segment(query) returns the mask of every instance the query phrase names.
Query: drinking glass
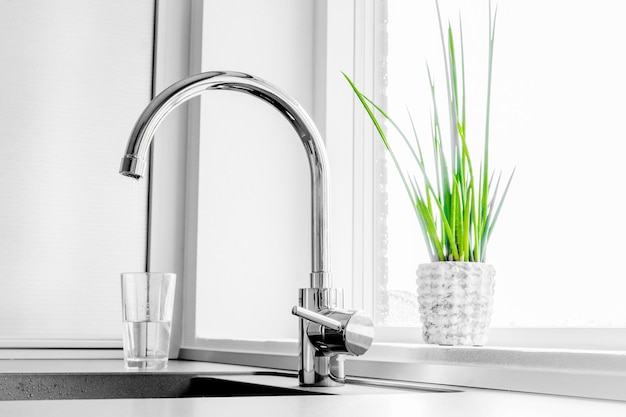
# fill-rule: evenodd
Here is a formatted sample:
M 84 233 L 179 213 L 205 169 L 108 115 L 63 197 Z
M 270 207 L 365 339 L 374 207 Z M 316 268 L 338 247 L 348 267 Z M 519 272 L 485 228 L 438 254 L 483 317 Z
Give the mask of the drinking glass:
M 136 370 L 156 370 L 166 368 L 169 354 L 170 336 L 176 277 L 175 273 L 147 272 L 121 273 L 123 325 L 123 341 L 125 365 L 127 369 Z

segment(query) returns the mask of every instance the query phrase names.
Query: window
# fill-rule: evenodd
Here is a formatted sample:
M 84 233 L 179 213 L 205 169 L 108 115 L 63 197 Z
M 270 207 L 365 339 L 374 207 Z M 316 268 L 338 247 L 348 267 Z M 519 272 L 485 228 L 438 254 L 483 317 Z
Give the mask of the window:
M 551 348 L 551 334 L 570 347 L 590 347 L 586 338 L 589 330 L 612 329 L 605 348 L 618 349 L 626 323 L 621 300 L 626 284 L 613 259 L 619 258 L 626 222 L 617 214 L 623 164 L 620 158 L 626 146 L 620 131 L 624 110 L 626 57 L 619 52 L 626 33 L 619 17 L 625 13 L 623 2 L 606 0 L 599 2 L 534 1 L 520 2 L 498 2 L 492 102 L 490 164 L 505 173 L 515 166 L 516 176 L 488 249 L 488 260 L 496 266 L 496 296 L 492 325 L 493 343 L 519 343 Z M 427 59 L 436 82 L 442 89 L 441 52 L 434 2 L 388 1 L 387 101 L 389 113 L 406 124 L 406 104 L 424 138 L 429 138 L 429 96 L 425 63 Z M 386 192 L 388 196 L 388 280 L 382 291 L 388 314 L 377 322 L 393 326 L 417 326 L 418 318 L 415 312 L 415 270 L 418 263 L 428 262 L 414 217 L 393 166 L 389 166 Z M 441 1 L 443 20 L 458 30 L 458 10 L 462 16 L 468 85 L 468 112 L 475 134 L 470 139 L 482 144 L 486 65 L 488 2 L 467 4 L 461 1 Z M 510 339 L 514 328 L 530 336 L 529 327 L 539 332 L 535 341 Z M 541 329 L 559 328 L 556 332 Z
M 179 281 L 173 338 L 181 341 L 179 358 L 293 370 L 297 363 L 296 323 L 289 314 L 298 287 L 308 285 L 309 259 L 308 178 L 301 149 L 290 128 L 263 103 L 241 94 L 214 92 L 201 103 L 189 103 L 189 112 L 170 115 L 155 139 L 151 175 L 150 269 L 172 270 L 185 278 Z M 365 119 L 340 71 L 347 72 L 370 93 L 383 77 L 375 56 L 384 56 L 384 33 L 373 30 L 374 22 L 385 23 L 383 1 L 310 1 L 305 9 L 289 0 L 273 0 L 258 10 L 255 0 L 211 1 L 211 14 L 202 9 L 205 1 L 157 3 L 159 17 L 177 21 L 157 34 L 156 92 L 190 73 L 221 67 L 247 71 L 273 82 L 300 101 L 311 114 L 325 138 L 332 172 L 331 219 L 334 284 L 345 289 L 347 306 L 374 311 L 385 292 L 373 290 L 378 286 L 374 272 L 386 266 L 378 247 L 380 229 L 374 199 L 381 186 L 374 165 L 384 160 L 370 121 Z M 364 358 L 346 361 L 347 374 L 354 375 L 485 388 L 621 399 L 623 353 L 562 351 L 563 346 L 580 346 L 581 334 L 589 339 L 588 348 L 612 346 L 620 351 L 619 337 L 603 328 L 571 329 L 532 329 L 539 344 L 528 343 L 528 331 L 513 328 L 507 337 L 508 349 L 496 342 L 484 348 L 450 348 L 417 344 L 422 340 L 417 327 L 377 327 L 376 344 Z M 268 173 L 295 201 L 272 189 L 271 197 L 301 213 L 283 211 L 287 223 L 252 246 L 244 239 L 268 226 L 251 223 L 252 215 L 262 214 L 275 221 L 275 214 L 258 204 L 268 196 L 258 192 L 262 184 L 248 191 L 245 176 L 223 164 L 231 158 L 246 166 L 257 166 L 252 151 L 267 156 L 264 149 L 243 147 L 242 137 L 231 135 L 232 131 L 245 131 L 282 146 L 275 148 L 282 158 Z M 274 39 L 285 51 L 281 61 L 270 62 L 276 51 L 263 42 L 249 42 L 244 26 L 262 38 L 280 34 L 294 40 Z M 272 256 L 289 255 L 277 276 L 266 270 L 276 265 L 252 252 L 260 248 Z M 230 51 L 210 30 L 223 34 L 234 28 Z M 236 15 L 242 27 L 230 27 L 228 17 L 250 6 L 251 16 Z M 224 219 L 233 213 L 224 208 L 243 196 L 256 196 L 234 207 L 235 219 Z M 559 334 L 561 342 L 547 346 L 545 337 Z M 208 152 L 210 160 L 215 166 L 200 164 L 200 154 Z M 255 25 L 266 15 L 273 24 L 260 29 Z M 250 228 L 250 233 L 229 235 L 243 224 Z M 411 266 L 406 291 L 410 294 L 414 272 Z M 242 220 L 241 208 L 249 203 L 250 210 Z M 394 194 L 403 208 L 404 194 Z M 210 132 L 200 143 L 198 132 Z M 298 69 L 304 72 L 295 78 L 292 71 Z M 525 349 L 518 346 L 534 346 L 542 349 Z M 172 26 L 176 41 L 170 42 Z M 294 182 L 284 180 L 285 171 Z M 232 181 L 240 186 L 225 186 Z M 557 347 L 553 353 L 545 347 Z
M 584 133 L 593 127 L 608 142 L 603 149 L 620 149 L 616 115 L 606 118 L 603 108 L 609 112 L 619 112 L 620 106 L 608 92 L 624 88 L 618 75 L 624 64 L 619 54 L 609 54 L 610 46 L 600 48 L 590 46 L 620 37 L 620 25 L 602 23 L 599 9 L 569 4 L 569 13 L 577 13 L 591 27 L 596 24 L 602 27 L 589 33 L 572 31 L 568 24 L 557 19 L 565 5 L 499 4 L 493 89 L 491 165 L 503 170 L 517 168 L 518 173 L 490 247 L 489 259 L 497 265 L 497 306 L 493 321 L 492 339 L 496 344 L 517 345 L 526 335 L 511 339 L 511 330 L 548 327 L 574 331 L 581 328 L 620 328 L 625 324 L 620 312 L 609 306 L 618 306 L 617 295 L 601 294 L 608 285 L 618 288 L 610 270 L 598 272 L 594 282 L 604 282 L 591 289 L 583 280 L 592 272 L 583 275 L 571 269 L 567 274 L 566 296 L 557 294 L 563 283 L 557 279 L 564 267 L 558 270 L 550 252 L 557 253 L 561 261 L 577 250 L 563 251 L 583 204 L 570 202 L 578 185 L 591 185 L 589 173 L 578 167 L 593 162 L 584 152 L 597 152 L 582 145 Z M 333 178 L 334 269 L 341 271 L 339 285 L 347 288 L 347 305 L 369 309 L 375 314 L 381 340 L 420 341 L 415 303 L 415 270 L 418 263 L 426 261 L 425 253 L 421 254 L 418 228 L 393 168 L 384 166 L 385 153 L 358 105 L 351 114 L 344 99 L 353 100 L 337 73 L 352 71 L 355 80 L 379 102 L 386 100 L 391 114 L 405 123 L 406 104 L 418 122 L 418 129 L 429 126 L 429 96 L 424 61 L 429 60 L 436 82 L 441 54 L 434 4 L 407 1 L 350 3 L 316 6 L 316 16 L 324 16 L 327 26 L 323 28 L 332 40 L 348 38 L 347 34 L 356 33 L 356 42 L 350 46 L 355 59 L 345 59 L 338 46 L 319 37 L 319 27 L 314 27 L 316 49 L 322 44 L 326 54 L 326 67 L 315 63 L 316 91 L 320 89 L 319 78 L 332 88 L 325 91 L 326 113 L 319 111 L 319 92 L 308 107 L 327 138 Z M 457 10 L 463 15 L 469 90 L 476 137 L 480 138 L 484 111 L 485 64 L 488 3 L 472 7 L 450 0 L 441 5 L 444 20 L 458 21 Z M 209 37 L 204 47 L 205 68 L 239 67 L 274 81 L 270 68 L 239 53 L 236 58 L 220 58 L 220 44 Z M 582 65 L 579 54 L 593 55 L 595 63 L 608 58 L 603 70 L 606 74 L 598 89 L 585 82 L 600 82 L 594 77 L 583 75 L 593 69 Z M 354 117 L 356 153 L 345 148 L 345 120 Z M 576 219 L 556 223 L 553 211 L 561 198 Z M 202 250 L 204 257 L 219 256 L 220 244 L 228 244 L 236 250 L 245 244 L 241 238 L 216 243 L 216 246 Z M 227 289 L 200 283 L 199 297 L 218 297 Z M 607 242 L 611 231 L 622 226 L 618 220 L 594 229 Z M 242 146 L 208 152 L 248 158 Z M 353 27 L 342 21 L 343 33 L 332 33 L 338 26 L 333 20 L 339 15 L 355 17 Z M 554 177 L 555 165 L 563 163 L 570 181 L 560 178 L 553 183 L 544 179 Z M 613 300 L 594 304 L 583 301 L 576 288 L 584 288 L 585 293 L 596 291 L 595 300 Z M 608 181 L 593 181 L 599 195 L 610 195 L 611 184 Z M 354 242 L 353 261 L 346 261 L 346 241 Z M 606 178 L 618 178 L 619 163 L 613 163 L 602 169 L 615 169 Z M 283 309 L 293 302 L 286 290 L 284 306 L 273 314 L 284 317 Z M 212 315 L 204 310 L 212 303 L 203 298 L 199 308 L 204 318 Z M 580 245 L 593 239 L 582 236 L 585 226 L 577 227 Z M 286 320 L 279 339 L 293 335 Z M 526 195 L 552 204 L 533 203 L 530 207 Z M 299 262 L 304 275 L 308 273 L 306 256 Z M 535 232 L 548 233 L 553 239 L 537 239 Z M 288 138 L 296 159 L 299 144 Z M 533 33 L 528 33 L 523 22 L 534 22 Z M 280 77 L 281 86 L 288 86 L 288 72 Z M 550 302 L 548 292 L 556 292 L 559 302 Z M 250 103 L 259 108 L 252 112 L 265 112 L 263 103 Z M 593 253 L 600 245 L 589 245 L 584 252 Z M 541 347 L 542 339 L 523 345 Z M 232 97 L 236 104 L 250 99 L 245 97 Z M 213 178 L 215 191 L 224 178 Z M 531 261 L 520 261 L 520 253 L 526 253 Z M 217 119 L 232 119 L 232 110 Z M 223 9 L 238 6 L 216 2 Z M 308 106 L 307 101 L 312 99 L 303 94 L 299 97 Z M 559 35 L 551 34 L 558 21 Z M 590 261 L 584 269 L 600 266 Z M 225 96 L 219 97 L 221 104 L 231 100 Z M 576 115 L 577 124 L 565 123 Z M 344 279 L 348 272 L 353 277 L 351 283 Z M 357 211 L 346 214 L 346 208 L 355 207 Z M 602 126 L 595 126 L 595 120 L 605 120 Z M 607 8 L 621 5 L 607 1 Z M 284 286 L 296 287 L 286 278 Z M 571 268 L 580 269 L 583 259 Z M 602 106 L 589 105 L 589 102 L 605 103 Z M 296 49 L 303 52 L 307 41 Z M 301 238 L 305 249 L 309 238 Z M 571 332 L 566 344 L 572 346 Z M 536 227 L 520 227 L 530 222 Z M 380 238 L 388 231 L 388 240 Z M 549 341 L 544 347 L 556 347 Z
M 610 269 L 594 271 L 605 248 L 581 234 L 590 229 L 603 243 L 620 234 L 620 220 L 588 229 L 579 219 L 589 207 L 572 201 L 580 186 L 587 186 L 588 205 L 611 192 L 614 186 L 608 181 L 593 180 L 582 166 L 593 162 L 590 152 L 603 162 L 604 178 L 619 178 L 619 163 L 611 160 L 621 146 L 616 125 L 621 104 L 613 99 L 625 86 L 618 75 L 624 66 L 620 54 L 611 54 L 610 39 L 621 39 L 620 25 L 600 19 L 603 8 L 568 3 L 568 13 L 576 13 L 590 28 L 599 25 L 598 30 L 577 31 L 559 18 L 565 4 L 513 4 L 503 1 L 498 7 L 492 115 L 492 164 L 504 170 L 517 166 L 518 173 L 490 247 L 490 259 L 498 265 L 497 306 L 493 321 L 495 344 L 516 345 L 523 336 L 512 342 L 498 338 L 500 328 L 509 330 L 533 328 L 588 329 L 623 328 L 624 316 L 610 306 L 619 306 L 617 291 L 606 294 L 605 287 L 620 288 Z M 436 81 L 441 54 L 434 5 L 397 1 L 348 4 L 348 16 L 356 16 L 353 27 L 347 24 L 343 33 L 357 33 L 352 52 L 356 58 L 347 63 L 331 53 L 336 46 L 316 35 L 316 44 L 325 44 L 328 62 L 319 75 L 319 65 L 310 77 L 326 78 L 326 86 L 334 85 L 324 93 L 337 99 L 324 101 L 333 111 L 313 113 L 325 133 L 333 167 L 333 188 L 341 190 L 334 202 L 333 214 L 341 218 L 333 229 L 345 243 L 345 224 L 352 222 L 350 241 L 355 243 L 352 265 L 344 256 L 334 257 L 334 271 L 350 272 L 352 283 L 339 278 L 351 297 L 346 304 L 374 311 L 381 339 L 420 341 L 415 305 L 415 265 L 426 260 L 420 251 L 415 221 L 392 168 L 382 169 L 384 157 L 369 121 L 363 119 L 361 108 L 355 106 L 357 156 L 341 157 L 346 140 L 333 134 L 343 128 L 337 118 L 352 119 L 352 114 L 338 108 L 335 103 L 345 98 L 343 81 L 335 77 L 340 70 L 353 71 L 354 79 L 380 101 L 386 98 L 391 113 L 403 118 L 406 104 L 418 119 L 418 128 L 429 125 L 429 97 L 424 63 L 428 58 Z M 479 7 L 451 1 L 442 5 L 444 21 L 450 19 L 455 26 L 459 9 L 464 19 L 468 80 L 478 80 L 469 92 L 477 114 L 470 114 L 470 121 L 475 120 L 476 137 L 480 137 L 484 99 L 486 36 L 487 2 Z M 263 75 L 262 61 L 253 65 L 240 54 L 235 58 L 220 58 L 220 45 L 208 39 L 205 69 L 227 65 Z M 567 273 L 565 284 L 557 279 L 569 267 L 555 266 L 554 257 L 564 260 L 579 252 L 594 254 L 585 265 L 582 254 Z M 582 146 L 592 130 L 607 143 L 598 149 Z M 556 207 L 562 208 L 561 199 L 575 219 L 556 222 Z M 327 4 L 325 12 L 328 34 L 336 27 L 331 7 L 347 7 Z M 388 206 L 373 196 L 384 197 L 378 180 L 386 170 Z M 355 196 L 353 206 L 362 212 L 345 215 L 346 195 Z M 602 80 L 591 76 L 599 62 L 604 62 Z M 387 257 L 378 245 L 387 227 Z M 611 302 L 587 302 L 578 288 L 597 299 Z M 388 207 L 386 226 L 376 208 Z M 614 8 L 617 16 L 621 4 L 607 1 L 606 8 Z M 580 281 L 593 274 L 595 286 Z M 557 167 L 568 176 L 556 178 L 553 172 Z M 212 290 L 210 285 L 199 290 L 200 298 Z M 568 242 L 580 242 L 581 247 L 565 249 Z M 549 300 L 550 291 L 557 293 L 558 303 Z M 532 34 L 526 30 L 526 22 L 534 22 Z M 309 108 L 318 109 L 317 94 Z M 280 338 L 294 334 L 286 327 Z M 234 247 L 245 244 L 240 239 L 229 244 Z M 215 253 L 220 249 L 219 245 L 202 253 Z M 247 150 L 233 148 L 236 155 L 243 155 Z M 345 255 L 345 244 L 334 250 Z M 301 260 L 302 271 L 307 271 L 307 260 Z M 288 86 L 288 73 L 279 80 Z M 198 309 L 208 308 L 205 298 Z M 310 98 L 303 94 L 300 98 L 305 104 Z M 577 224 L 574 240 L 571 224 Z M 537 240 L 536 233 L 550 235 Z M 238 104 L 247 98 L 234 97 Z M 372 136 L 359 142 L 364 133 Z M 566 295 L 558 294 L 564 284 Z M 221 8 L 234 7 L 216 2 Z M 225 179 L 215 178 L 216 186 Z M 542 339 L 529 345 L 540 346 Z M 295 141 L 294 157 L 299 152 Z M 552 33 L 556 24 L 560 31 Z
M 613 352 L 563 352 L 564 347 L 620 350 L 619 327 L 567 328 L 567 322 L 534 322 L 525 302 L 494 319 L 494 325 L 507 327 L 492 330 L 490 347 L 457 349 L 423 345 L 409 298 L 415 297 L 414 278 L 419 242 L 411 249 L 415 220 L 407 209 L 406 196 L 395 187 L 392 168 L 384 169 L 385 155 L 371 125 L 339 72 L 345 71 L 376 101 L 388 100 L 389 108 L 424 105 L 408 101 L 395 83 L 397 67 L 422 66 L 430 51 L 419 52 L 416 45 L 409 45 L 418 64 L 397 61 L 397 51 L 391 44 L 403 28 L 394 26 L 398 15 L 423 17 L 425 29 L 434 20 L 432 4 L 419 12 L 399 11 L 393 7 L 414 6 L 411 2 L 353 1 L 310 2 L 311 9 L 296 7 L 288 0 L 276 0 L 264 10 L 254 8 L 253 1 L 211 1 L 211 13 L 199 12 L 195 3 L 192 47 L 192 72 L 220 67 L 246 71 L 265 78 L 296 97 L 312 115 L 326 140 L 332 172 L 331 224 L 334 285 L 347 289 L 346 305 L 366 309 L 377 315 L 376 345 L 363 360 L 345 361 L 350 374 L 457 385 L 621 399 L 614 389 L 606 390 L 606 372 L 624 359 Z M 186 219 L 185 312 L 182 358 L 292 369 L 296 363 L 296 327 L 288 312 L 298 287 L 308 285 L 309 259 L 308 214 L 296 220 L 288 209 L 277 214 L 260 205 L 262 197 L 308 213 L 308 175 L 299 144 L 291 130 L 268 106 L 243 94 L 206 94 L 200 108 L 191 106 L 191 126 L 209 127 L 200 141 L 192 133 L 189 146 Z M 538 186 L 556 165 L 556 158 L 536 153 L 536 139 L 556 139 L 570 127 L 561 122 L 567 115 L 547 104 L 571 99 L 570 86 L 579 93 L 591 90 L 580 82 L 573 87 L 551 73 L 568 48 L 553 57 L 552 52 L 527 46 L 538 39 L 526 36 L 517 15 L 534 22 L 555 25 L 561 9 L 538 4 L 527 10 L 503 0 L 499 10 L 496 57 L 496 66 L 493 119 L 505 120 L 493 128 L 492 158 L 504 169 L 516 165 L 520 173 L 516 176 L 517 198 L 512 191 L 491 248 L 491 259 L 506 258 L 498 268 L 498 277 L 511 275 L 520 261 L 517 252 L 505 250 L 522 232 L 510 229 L 529 213 L 523 196 L 535 191 L 539 202 L 547 198 Z M 258 176 L 280 185 L 281 192 L 258 193 L 263 186 L 224 163 L 232 159 L 258 173 L 257 156 L 270 157 L 272 168 Z M 551 161 L 537 179 L 520 180 L 530 158 Z M 245 5 L 255 18 L 238 14 L 238 21 L 260 37 L 249 43 L 245 31 L 224 18 Z M 265 38 L 278 34 L 281 48 L 299 58 L 282 61 L 273 55 Z M 245 144 L 238 131 L 281 145 L 273 152 Z M 533 278 L 517 277 L 498 284 L 503 294 L 517 292 L 516 286 L 526 286 Z M 466 30 L 487 17 L 485 8 L 463 12 Z M 581 142 L 567 143 L 568 155 L 558 160 L 572 160 L 568 174 L 577 174 L 579 160 L 570 153 Z M 261 252 L 280 260 L 274 252 L 290 254 L 276 275 L 267 270 L 275 267 Z M 251 219 L 258 214 L 269 221 L 286 220 L 276 233 Z M 277 22 L 261 30 L 253 24 L 269 11 L 267 18 L 290 22 L 282 26 Z M 519 80 L 527 81 L 534 95 L 526 98 L 516 89 Z M 389 216 L 386 223 L 380 220 L 385 193 L 389 195 Z M 534 51 L 541 56 L 544 67 L 525 66 L 537 58 L 522 54 Z M 210 30 L 231 35 L 227 49 Z M 551 206 L 539 205 L 542 216 L 552 220 Z M 388 228 L 388 258 L 380 235 Z M 419 75 L 410 75 L 416 88 L 427 80 Z M 542 287 L 546 289 L 549 272 L 538 276 Z M 589 384 L 589 374 L 597 371 L 598 384 Z M 624 64 L 614 57 L 615 75 Z M 546 75 L 546 79 L 529 81 L 532 74 Z M 533 254 L 536 265 L 549 257 Z M 556 96 L 546 96 L 547 85 L 556 90 Z M 433 36 L 405 35 L 427 41 Z M 514 77 L 513 85 L 506 84 L 503 76 Z M 397 259 L 412 259 L 404 268 Z M 428 108 L 411 112 L 427 116 Z M 290 32 L 300 37 L 285 42 Z M 305 72 L 294 78 L 292 71 L 299 69 Z M 615 78 L 610 86 L 624 88 Z M 539 147 L 557 146 L 546 140 Z M 504 29 L 502 21 L 516 21 Z M 397 230 L 408 229 L 408 239 Z M 592 22 L 594 14 L 581 12 Z M 460 5 L 446 2 L 453 11 Z M 383 88 L 387 70 L 389 87 Z M 569 136 L 580 138 L 579 133 L 569 131 Z M 293 177 L 285 182 L 284 171 Z

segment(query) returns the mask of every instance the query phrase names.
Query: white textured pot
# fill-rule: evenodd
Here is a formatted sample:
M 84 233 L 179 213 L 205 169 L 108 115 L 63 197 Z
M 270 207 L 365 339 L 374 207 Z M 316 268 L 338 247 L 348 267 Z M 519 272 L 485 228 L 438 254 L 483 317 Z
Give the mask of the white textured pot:
M 493 302 L 495 269 L 492 265 L 478 262 L 449 262 L 436 262 L 419 265 L 417 271 L 418 299 L 424 339 L 427 343 L 445 345 L 484 345 L 487 340 L 487 332 L 491 317 Z

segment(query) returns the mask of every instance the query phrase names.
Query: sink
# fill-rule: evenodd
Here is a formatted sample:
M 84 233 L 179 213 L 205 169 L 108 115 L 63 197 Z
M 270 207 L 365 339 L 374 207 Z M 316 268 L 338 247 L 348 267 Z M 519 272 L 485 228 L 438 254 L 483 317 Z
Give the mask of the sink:
M 258 396 L 315 395 L 324 395 L 324 393 L 306 391 L 296 387 L 282 387 L 250 382 L 225 379 L 218 374 L 160 373 L 48 373 L 0 374 L 0 401 L 21 400 L 58 400 L 83 399 L 163 398 L 216 397 Z
M 345 385 L 337 388 L 299 387 L 296 373 L 273 371 L 256 371 L 254 372 L 213 372 L 209 373 L 159 372 L 72 373 L 14 373 L 0 374 L 0 401 L 39 400 L 108 399 L 223 397 L 280 396 L 305 395 L 356 395 L 439 393 L 452 393 L 461 391 L 412 383 L 393 382 L 360 378 L 349 378 Z

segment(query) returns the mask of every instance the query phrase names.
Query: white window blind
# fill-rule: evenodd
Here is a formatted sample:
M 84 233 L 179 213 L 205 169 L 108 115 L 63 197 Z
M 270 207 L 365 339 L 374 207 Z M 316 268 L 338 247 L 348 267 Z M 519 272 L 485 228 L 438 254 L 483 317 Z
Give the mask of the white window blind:
M 150 0 L 126 1 L 37 0 L 13 1 L 1 0 L 0 5 L 0 92 L 0 299 L 0 347 L 94 345 L 120 345 L 120 271 L 145 270 L 147 238 L 147 181 L 135 182 L 116 174 L 132 125 L 151 97 L 154 2 Z

